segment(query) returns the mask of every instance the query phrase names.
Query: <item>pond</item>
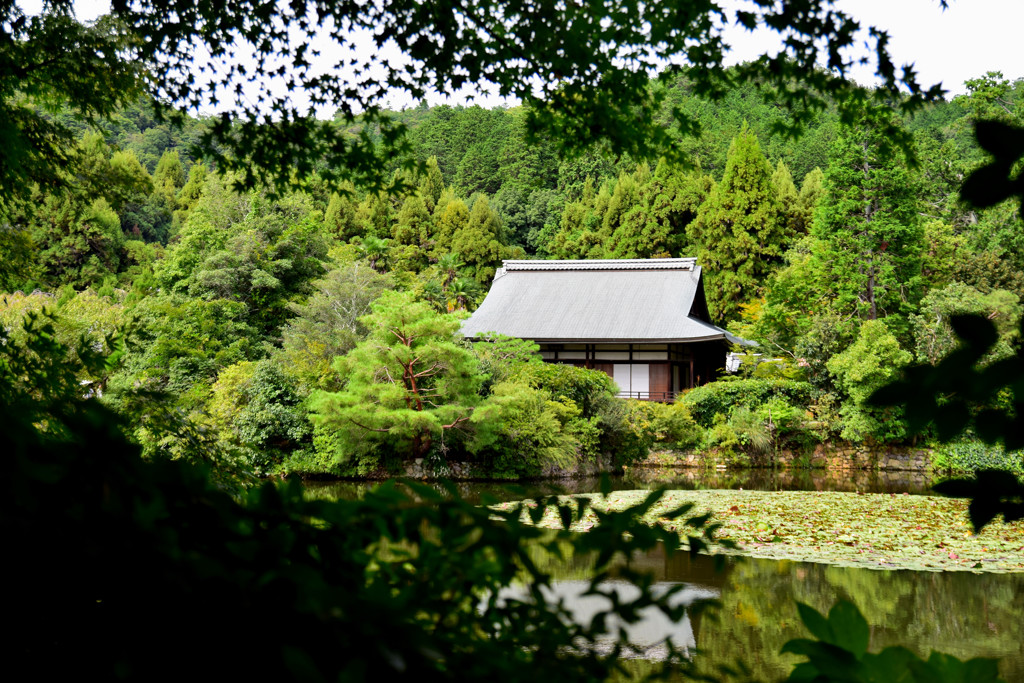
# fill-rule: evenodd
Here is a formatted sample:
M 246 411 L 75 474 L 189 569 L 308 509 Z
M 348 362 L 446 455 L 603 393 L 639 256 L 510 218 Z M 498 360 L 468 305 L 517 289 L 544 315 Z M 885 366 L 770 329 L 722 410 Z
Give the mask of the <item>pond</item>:
M 669 557 L 661 550 L 636 560 L 664 584 L 686 583 L 688 596 L 717 597 L 720 606 L 708 611 L 695 610 L 675 632 L 653 625 L 657 637 L 672 636 L 678 644 L 695 646 L 695 662 L 705 669 L 734 664 L 742 658 L 755 680 L 776 680 L 786 677 L 796 657 L 777 654 L 787 639 L 807 636 L 796 612 L 796 600 L 825 612 L 839 598 L 857 603 L 871 626 L 871 651 L 901 644 L 925 656 L 934 649 L 965 659 L 977 656 L 1001 658 L 1001 676 L 1010 682 L 1024 679 L 1024 574 L 978 574 L 967 572 L 890 571 L 832 566 L 823 564 L 730 557 L 720 571 L 712 558 L 677 553 Z M 914 476 L 883 476 L 879 473 L 850 473 L 747 471 L 710 472 L 670 470 L 639 470 L 611 480 L 613 490 L 665 487 L 680 489 L 738 488 L 766 490 L 820 490 L 927 493 L 928 482 Z M 502 501 L 558 493 L 584 493 L 599 490 L 599 479 L 552 483 L 498 484 L 492 482 L 456 484 L 461 495 L 473 500 L 487 494 Z M 307 485 L 315 495 L 348 498 L 358 496 L 368 483 L 337 482 Z M 581 576 L 582 557 L 547 569 L 561 581 L 558 590 L 571 592 Z

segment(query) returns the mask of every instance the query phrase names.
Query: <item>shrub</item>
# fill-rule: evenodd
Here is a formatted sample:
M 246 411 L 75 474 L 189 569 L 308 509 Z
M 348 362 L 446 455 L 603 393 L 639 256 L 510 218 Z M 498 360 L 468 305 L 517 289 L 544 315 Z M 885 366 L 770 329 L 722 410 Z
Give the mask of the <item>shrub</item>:
M 538 475 L 548 466 L 570 467 L 581 455 L 581 444 L 570 424 L 581 419 L 581 411 L 571 400 L 553 401 L 548 392 L 523 384 L 504 382 L 494 386 L 491 396 L 474 410 L 470 422 L 474 428 L 474 436 L 467 448 L 498 474 Z
M 716 415 L 710 428 L 706 431 L 703 446 L 707 449 L 714 449 L 720 451 L 724 455 L 733 458 L 739 458 L 743 461 L 737 464 L 749 465 L 749 457 L 744 453 L 736 453 L 742 446 L 740 435 L 736 431 L 726 415 L 720 413 Z
M 729 419 L 729 423 L 741 446 L 747 452 L 761 455 L 769 453 L 772 449 L 773 443 L 772 435 L 765 421 L 756 413 L 746 406 L 737 406 L 733 411 Z
M 535 388 L 547 389 L 555 399 L 563 395 L 581 408 L 583 417 L 588 418 L 596 416 L 607 399 L 614 397 L 617 391 L 611 378 L 603 372 L 563 364 L 543 363 L 524 363 L 513 369 L 508 374 L 509 381 L 524 383 Z
M 612 397 L 596 402 L 597 414 L 597 423 L 601 431 L 600 440 L 600 452 L 611 456 L 611 463 L 615 468 L 641 460 L 649 453 L 650 439 L 641 429 L 632 422 L 630 414 L 630 402 Z
M 753 378 L 736 380 L 715 382 L 692 389 L 681 398 L 680 402 L 688 408 L 692 416 L 701 427 L 708 428 L 714 424 L 716 415 L 730 415 L 735 406 L 745 406 L 751 409 L 755 409 L 774 397 L 781 397 L 791 404 L 799 406 L 806 406 L 811 402 L 813 394 L 813 386 L 807 382 L 781 379 L 767 379 Z
M 682 404 L 667 404 L 647 401 L 627 400 L 626 418 L 631 430 L 643 447 L 649 449 L 656 444 L 678 450 L 685 450 L 699 445 L 703 439 L 704 431 L 693 419 L 688 407 Z
M 679 402 L 669 405 L 657 404 L 663 407 L 654 423 L 657 441 L 676 450 L 685 450 L 695 448 L 703 441 L 704 431 L 694 419 L 688 406 Z
M 955 441 L 939 445 L 935 448 L 932 463 L 933 467 L 940 470 L 949 470 L 955 472 L 973 472 L 985 469 L 1000 469 L 1024 475 L 1024 451 L 1006 451 L 1000 444 L 990 445 L 981 441 L 972 433 L 968 433 Z
M 807 418 L 815 410 L 820 411 L 820 400 L 811 406 L 806 407 L 790 404 L 785 398 L 777 396 L 770 399 L 760 406 L 756 411 L 757 418 L 762 421 L 775 447 L 798 446 L 805 446 L 819 439 L 808 423 Z
M 294 390 L 293 385 L 276 364 L 267 359 L 255 363 L 243 362 L 224 368 L 212 388 L 212 396 L 208 406 L 211 421 L 218 430 L 220 439 L 230 445 L 240 447 L 255 474 L 264 475 L 276 469 L 289 454 L 306 448 L 309 444 L 311 427 L 301 398 Z
M 294 452 L 285 460 L 280 469 L 284 472 L 306 475 L 311 474 L 324 474 L 343 477 L 364 477 L 377 474 L 397 472 L 398 460 L 394 455 L 374 450 L 349 454 L 345 454 L 343 440 L 331 426 L 312 424 L 312 447 Z
M 625 418 L 630 430 L 645 450 L 649 450 L 658 438 L 656 424 L 665 412 L 665 406 L 655 402 L 635 400 L 625 400 Z
M 880 320 L 868 320 L 862 324 L 857 339 L 850 347 L 827 362 L 827 368 L 835 379 L 837 385 L 847 396 L 840 410 L 843 420 L 842 437 L 852 441 L 862 441 L 866 439 L 885 441 L 900 439 L 907 433 L 900 409 L 876 407 L 869 404 L 869 397 L 878 389 L 896 378 L 900 369 L 912 360 L 912 355 L 901 348 L 897 339 L 889 330 L 885 322 Z

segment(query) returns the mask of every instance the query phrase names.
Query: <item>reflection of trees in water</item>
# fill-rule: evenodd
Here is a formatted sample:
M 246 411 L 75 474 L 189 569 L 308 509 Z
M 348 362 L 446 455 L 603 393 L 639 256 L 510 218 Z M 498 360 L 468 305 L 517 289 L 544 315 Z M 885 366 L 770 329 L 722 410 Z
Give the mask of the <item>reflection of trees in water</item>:
M 600 479 L 595 477 L 581 479 L 526 482 L 478 482 L 474 481 L 450 482 L 417 482 L 421 485 L 428 486 L 441 494 L 452 489 L 461 497 L 470 502 L 480 502 L 489 497 L 501 502 L 556 495 L 571 495 L 581 493 L 592 493 L 600 490 Z M 367 490 L 383 483 L 378 481 L 308 481 L 304 483 L 308 494 L 319 498 L 352 500 L 360 499 Z M 620 477 L 610 477 L 612 490 L 631 490 L 636 488 L 635 484 Z
M 922 474 L 909 472 L 798 470 L 751 469 L 718 471 L 692 468 L 635 468 L 620 476 L 610 477 L 611 490 L 631 490 L 640 488 L 711 489 L 855 491 L 878 493 L 926 493 L 932 482 Z M 447 484 L 469 501 L 478 501 L 489 495 L 502 502 L 532 497 L 597 492 L 601 487 L 601 480 L 597 476 L 577 479 L 527 482 L 455 482 Z M 381 483 L 370 481 L 308 481 L 306 489 L 318 497 L 334 499 L 359 499 L 364 491 Z M 435 482 L 422 482 L 440 492 L 447 485 Z
M 818 564 L 745 559 L 734 565 L 722 590 L 722 605 L 717 622 L 706 621 L 696 637 L 702 667 L 735 661 L 739 652 L 757 680 L 771 680 L 786 676 L 795 658 L 777 654 L 788 639 L 806 636 L 795 609 L 795 601 L 802 601 L 825 613 L 838 599 L 849 599 L 859 606 L 872 628 L 871 651 L 901 644 L 925 656 L 934 649 L 963 658 L 988 656 L 1004 658 L 1001 674 L 1008 680 L 1024 680 L 1024 629 L 1018 617 L 1024 604 L 1024 574 L 973 574 L 965 572 L 934 573 L 834 567 Z
M 711 557 L 661 551 L 630 559 L 632 568 L 645 570 L 657 581 L 697 584 L 720 593 L 720 607 L 689 615 L 697 646 L 696 664 L 703 670 L 712 671 L 719 665 L 732 665 L 741 660 L 750 670 L 752 680 L 776 680 L 786 677 L 797 657 L 778 654 L 783 644 L 790 639 L 807 636 L 796 611 L 796 601 L 802 601 L 825 613 L 839 599 L 849 599 L 859 606 L 872 628 L 871 648 L 873 652 L 894 645 L 903 645 L 925 656 L 934 649 L 965 659 L 978 656 L 1002 657 L 1002 675 L 1007 680 L 1024 680 L 1024 626 L 1018 617 L 1024 610 L 1024 574 L 974 574 L 967 572 L 940 572 L 886 571 L 786 561 L 728 558 L 720 571 Z M 537 553 L 533 557 L 557 580 L 587 579 L 588 558 L 572 555 L 566 545 L 564 561 Z

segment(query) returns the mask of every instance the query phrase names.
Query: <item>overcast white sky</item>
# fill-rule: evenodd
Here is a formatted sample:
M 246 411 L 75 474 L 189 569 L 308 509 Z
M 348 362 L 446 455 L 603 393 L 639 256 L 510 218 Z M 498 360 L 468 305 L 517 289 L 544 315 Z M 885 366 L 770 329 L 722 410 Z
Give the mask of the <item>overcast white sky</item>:
M 950 8 L 942 12 L 936 0 L 838 0 L 836 4 L 867 26 L 871 25 L 888 30 L 891 37 L 890 50 L 897 66 L 913 62 L 923 86 L 940 83 L 952 94 L 963 92 L 963 81 L 989 71 L 1001 71 L 1009 78 L 1024 77 L 1024 43 L 1021 32 L 1024 22 L 1024 0 L 950 0 Z M 743 61 L 773 49 L 779 43 L 774 33 L 752 34 L 737 28 L 735 35 L 729 37 L 734 49 L 730 61 Z M 89 20 L 109 10 L 109 0 L 76 0 L 74 4 L 79 20 Z M 401 107 L 416 104 L 400 94 L 391 99 L 392 106 Z M 41 0 L 24 0 L 21 4 L 28 12 L 41 7 Z M 428 99 L 434 104 L 445 101 L 456 103 L 462 98 L 447 99 L 435 96 Z M 868 81 L 871 73 L 856 73 L 855 77 L 863 82 Z M 495 99 L 476 100 L 484 105 L 501 103 Z M 333 111 L 320 111 L 320 115 L 330 115 Z

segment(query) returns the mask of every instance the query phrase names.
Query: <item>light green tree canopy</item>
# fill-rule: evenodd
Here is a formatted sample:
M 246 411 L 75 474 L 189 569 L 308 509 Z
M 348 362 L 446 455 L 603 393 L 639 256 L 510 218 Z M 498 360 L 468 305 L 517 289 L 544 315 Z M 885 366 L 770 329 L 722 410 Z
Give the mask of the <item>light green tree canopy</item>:
M 478 391 L 482 380 L 476 357 L 461 342 L 459 335 L 460 318 L 435 312 L 428 304 L 416 301 L 406 292 L 386 292 L 372 304 L 373 313 L 359 321 L 369 329 L 369 337 L 336 364 L 346 384 L 340 392 L 315 394 L 312 400 L 314 420 L 338 432 L 343 456 L 371 451 L 379 445 L 403 457 L 413 458 L 424 457 L 435 445 L 442 446 L 445 432 L 465 427 L 478 400 Z
M 869 405 L 869 398 L 878 389 L 897 378 L 900 369 L 912 361 L 913 355 L 899 347 L 898 341 L 883 320 L 867 320 L 861 326 L 857 339 L 850 347 L 827 362 L 827 368 L 835 378 L 837 386 L 849 397 L 842 403 L 841 412 L 844 419 L 843 438 L 859 442 L 871 434 L 885 440 L 899 439 L 906 434 L 906 428 L 897 410 Z

